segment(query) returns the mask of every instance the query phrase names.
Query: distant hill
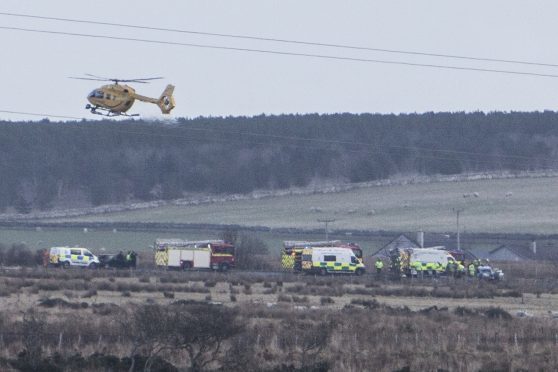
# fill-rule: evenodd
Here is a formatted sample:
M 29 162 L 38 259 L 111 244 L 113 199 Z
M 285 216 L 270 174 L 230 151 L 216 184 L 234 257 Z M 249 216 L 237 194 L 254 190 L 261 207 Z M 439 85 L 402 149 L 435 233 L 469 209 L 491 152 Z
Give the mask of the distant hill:
M 558 170 L 558 112 L 536 112 L 532 113 L 435 113 L 400 115 L 360 114 L 258 116 L 254 117 L 179 119 L 172 125 L 140 120 L 54 123 L 48 122 L 0 122 L 0 211 L 15 209 L 24 213 L 34 209 L 48 210 L 54 206 L 69 207 L 180 198 L 189 193 L 246 193 L 255 190 L 276 190 L 330 182 L 349 183 L 372 181 L 405 174 L 448 175 L 467 172 Z

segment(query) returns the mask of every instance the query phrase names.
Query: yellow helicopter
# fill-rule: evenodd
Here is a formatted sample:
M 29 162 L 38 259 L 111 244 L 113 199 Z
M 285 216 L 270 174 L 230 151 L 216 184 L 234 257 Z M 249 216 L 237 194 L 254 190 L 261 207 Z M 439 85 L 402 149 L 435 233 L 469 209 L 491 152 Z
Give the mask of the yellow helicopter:
M 131 82 L 136 83 L 146 83 L 151 80 L 163 79 L 162 77 L 133 79 L 123 79 L 105 78 L 89 74 L 84 74 L 89 77 L 70 77 L 73 79 L 101 81 L 112 81 L 113 84 L 103 86 L 92 91 L 87 97 L 87 101 L 91 102 L 84 107 L 94 114 L 108 116 L 139 116 L 139 114 L 128 114 L 126 113 L 132 106 L 135 100 L 156 104 L 161 110 L 163 114 L 169 114 L 175 106 L 175 101 L 173 96 L 174 86 L 169 84 L 158 99 L 144 96 L 137 94 L 134 88 L 127 85 L 122 85 L 118 84 Z

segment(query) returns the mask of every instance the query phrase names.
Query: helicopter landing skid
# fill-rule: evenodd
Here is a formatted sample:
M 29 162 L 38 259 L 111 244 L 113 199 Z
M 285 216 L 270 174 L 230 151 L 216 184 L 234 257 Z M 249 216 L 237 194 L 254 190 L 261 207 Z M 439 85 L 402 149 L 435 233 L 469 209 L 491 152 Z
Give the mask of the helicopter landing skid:
M 98 115 L 110 117 L 121 116 L 132 117 L 136 117 L 141 115 L 138 114 L 128 114 L 119 112 L 115 112 L 99 107 L 94 107 L 90 105 L 86 105 L 86 109 L 90 110 L 91 113 Z

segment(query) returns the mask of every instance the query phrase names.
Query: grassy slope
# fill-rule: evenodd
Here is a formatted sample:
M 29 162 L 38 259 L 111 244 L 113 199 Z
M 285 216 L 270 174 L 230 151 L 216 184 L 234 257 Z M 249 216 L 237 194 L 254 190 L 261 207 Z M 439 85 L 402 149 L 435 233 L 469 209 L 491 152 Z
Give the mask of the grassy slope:
M 455 215 L 451 208 L 465 208 L 461 220 L 463 230 L 471 232 L 510 232 L 555 233 L 558 214 L 558 178 L 540 178 L 486 180 L 450 183 L 446 182 L 440 183 L 369 188 L 334 194 L 280 197 L 258 200 L 227 202 L 208 205 L 182 207 L 172 206 L 153 209 L 67 219 L 72 221 L 143 222 L 167 222 L 233 224 L 252 226 L 315 228 L 322 226 L 316 219 L 330 217 L 337 219 L 331 228 L 403 231 L 414 231 L 418 229 L 441 232 L 455 230 Z M 464 198 L 462 194 L 478 192 L 480 197 Z M 312 211 L 313 208 L 320 208 L 321 212 Z M 508 192 L 514 193 L 509 197 L 505 197 Z

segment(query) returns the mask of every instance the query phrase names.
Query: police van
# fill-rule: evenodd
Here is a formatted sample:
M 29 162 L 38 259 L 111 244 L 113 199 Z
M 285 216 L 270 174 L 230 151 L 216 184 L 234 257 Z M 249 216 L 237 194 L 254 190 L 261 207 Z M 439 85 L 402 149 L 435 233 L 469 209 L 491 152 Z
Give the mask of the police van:
M 365 270 L 364 264 L 357 258 L 352 249 L 345 247 L 313 247 L 311 248 L 305 248 L 302 253 L 302 263 L 301 268 L 303 272 L 324 275 L 329 273 L 342 274 L 342 273 L 360 275 L 364 274 Z
M 92 269 L 99 267 L 100 262 L 98 258 L 85 248 L 73 247 L 75 248 L 65 247 L 51 247 L 49 254 L 49 264 L 66 268 L 74 266 L 79 267 L 84 267 Z

